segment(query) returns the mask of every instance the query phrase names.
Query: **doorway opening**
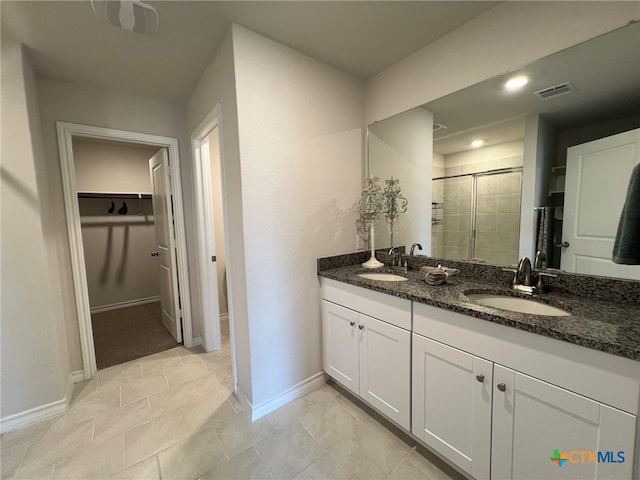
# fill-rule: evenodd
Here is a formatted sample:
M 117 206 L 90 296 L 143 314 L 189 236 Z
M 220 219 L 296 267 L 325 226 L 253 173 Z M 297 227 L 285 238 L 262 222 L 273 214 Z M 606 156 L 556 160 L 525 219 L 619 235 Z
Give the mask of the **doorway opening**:
M 195 202 L 198 222 L 198 263 L 203 315 L 203 323 L 204 337 L 203 346 L 206 351 L 219 350 L 228 334 L 232 351 L 232 368 L 235 382 L 236 367 L 233 313 L 233 294 L 228 274 L 231 270 L 232 257 L 230 256 L 229 229 L 223 149 L 220 105 L 218 103 L 201 123 L 192 135 L 192 145 L 194 168 L 194 181 L 196 188 Z
M 66 214 L 85 378 L 91 378 L 100 368 L 150 354 L 183 341 L 187 348 L 193 345 L 186 248 L 177 139 L 117 130 L 57 122 Z M 139 161 L 130 163 L 114 154 L 113 148 L 135 150 Z M 134 351 L 124 356 L 119 352 L 98 351 L 127 343 L 133 345 Z M 135 336 L 149 334 L 152 323 L 158 336 L 154 339 L 148 338 L 155 346 L 143 345 Z M 108 158 L 99 160 L 96 149 Z M 105 348 L 105 333 L 112 338 Z M 141 325 L 133 325 L 136 317 Z
M 182 343 L 182 331 L 176 329 L 171 295 L 172 279 L 163 277 L 172 270 L 161 265 L 158 245 L 162 243 L 163 227 L 155 222 L 154 203 L 158 203 L 153 186 L 149 162 L 157 156 L 161 157 L 163 148 L 110 140 L 76 137 L 72 141 L 81 226 L 96 362 L 98 370 L 172 348 Z

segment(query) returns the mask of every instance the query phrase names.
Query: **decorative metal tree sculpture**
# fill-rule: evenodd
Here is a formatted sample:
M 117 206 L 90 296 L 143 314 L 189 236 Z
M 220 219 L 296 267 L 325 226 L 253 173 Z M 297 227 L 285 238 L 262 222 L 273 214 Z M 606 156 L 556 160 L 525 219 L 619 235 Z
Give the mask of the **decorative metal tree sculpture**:
M 368 177 L 364 179 L 364 186 L 359 200 L 356 205 L 362 221 L 369 231 L 371 255 L 370 259 L 361 265 L 365 268 L 373 269 L 382 267 L 384 264 L 375 258 L 375 224 L 379 213 L 383 213 L 387 211 L 386 201 L 381 188 L 377 183 L 379 179 L 376 177 Z
M 392 177 L 388 180 L 386 180 L 386 187 L 383 192 L 386 208 L 384 212 L 387 222 L 387 227 L 390 234 L 390 242 L 392 246 L 394 243 L 393 239 L 395 222 L 400 214 L 406 212 L 408 203 L 407 199 L 403 197 L 399 184 L 399 180 Z

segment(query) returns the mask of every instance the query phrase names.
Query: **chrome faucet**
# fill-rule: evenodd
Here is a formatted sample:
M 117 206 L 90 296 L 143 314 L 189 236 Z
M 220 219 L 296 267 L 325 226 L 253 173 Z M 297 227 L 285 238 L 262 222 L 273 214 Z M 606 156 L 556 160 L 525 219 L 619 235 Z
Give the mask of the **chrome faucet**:
M 542 251 L 537 251 L 534 262 L 534 268 L 532 269 L 531 261 L 527 256 L 520 259 L 517 269 L 512 269 L 506 268 L 502 270 L 513 272 L 514 276 L 512 281 L 511 288 L 518 292 L 530 295 L 544 293 L 545 288 L 543 280 L 543 277 L 557 277 L 557 275 L 541 271 L 541 266 L 546 257 Z M 534 272 L 537 278 L 534 284 Z
M 422 245 L 419 243 L 414 243 L 411 248 L 410 251 L 410 255 L 412 256 L 414 255 L 414 251 L 416 247 L 417 247 L 419 251 L 422 251 Z
M 546 257 L 545 253 L 540 250 L 536 252 L 533 268 L 537 271 L 542 269 L 542 262 L 546 261 Z
M 528 257 L 524 257 L 519 260 L 518 269 L 517 273 L 519 278 L 523 278 L 521 285 L 531 287 L 532 285 L 532 268 L 530 259 Z
M 406 259 L 403 264 L 402 254 L 398 250 L 401 246 L 394 246 L 390 248 L 388 253 L 390 265 L 389 265 L 391 269 L 407 271 L 407 264 Z

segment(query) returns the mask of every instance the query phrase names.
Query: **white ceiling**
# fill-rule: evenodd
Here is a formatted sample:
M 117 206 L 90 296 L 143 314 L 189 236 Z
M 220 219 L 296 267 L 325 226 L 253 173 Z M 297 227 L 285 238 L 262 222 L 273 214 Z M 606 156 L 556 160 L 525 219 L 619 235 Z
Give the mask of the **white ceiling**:
M 177 101 L 184 101 L 193 88 L 230 26 L 234 22 L 362 79 L 370 77 L 495 6 L 498 2 L 472 1 L 465 2 L 429 1 L 235 1 L 225 2 L 203 1 L 147 1 L 159 11 L 160 29 L 154 36 L 147 36 L 126 32 L 95 18 L 89 1 L 15 1 L 1 0 L 2 26 L 16 36 L 27 46 L 36 71 L 40 74 L 68 80 L 111 87 Z
M 434 134 L 434 150 L 444 155 L 471 149 L 470 143 L 473 138 L 483 139 L 486 146 L 513 140 L 518 131 L 524 133 L 523 120 L 526 115 L 539 114 L 557 128 L 570 128 L 583 124 L 640 114 L 640 23 L 635 23 L 547 57 L 503 75 L 482 82 L 429 103 L 422 107 L 434 113 L 434 121 L 446 125 L 447 129 Z M 572 93 L 545 100 L 539 98 L 533 93 L 565 82 L 571 82 L 576 89 Z M 515 74 L 527 74 L 531 80 L 527 86 L 518 92 L 508 93 L 502 88 L 506 80 Z

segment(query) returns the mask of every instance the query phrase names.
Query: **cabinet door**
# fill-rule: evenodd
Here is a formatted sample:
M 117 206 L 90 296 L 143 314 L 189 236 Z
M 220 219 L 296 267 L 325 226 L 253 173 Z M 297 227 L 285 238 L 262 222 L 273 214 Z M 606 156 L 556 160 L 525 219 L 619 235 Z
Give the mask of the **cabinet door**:
M 398 424 L 408 430 L 410 429 L 410 333 L 403 329 L 367 316 L 359 314 L 360 349 L 360 396 Z
M 475 478 L 480 479 L 488 479 L 490 475 L 491 419 L 492 386 L 493 364 L 483 359 L 413 333 L 413 343 L 412 408 L 413 412 L 412 433 L 422 440 L 428 445 Z
M 358 313 L 324 300 L 322 304 L 323 330 L 323 364 L 324 370 L 327 374 L 353 392 L 359 394 L 358 333 Z
M 555 386 L 495 364 L 494 371 L 494 387 L 492 454 L 492 479 L 580 479 L 630 479 L 632 473 L 635 426 L 635 416 L 631 415 Z

